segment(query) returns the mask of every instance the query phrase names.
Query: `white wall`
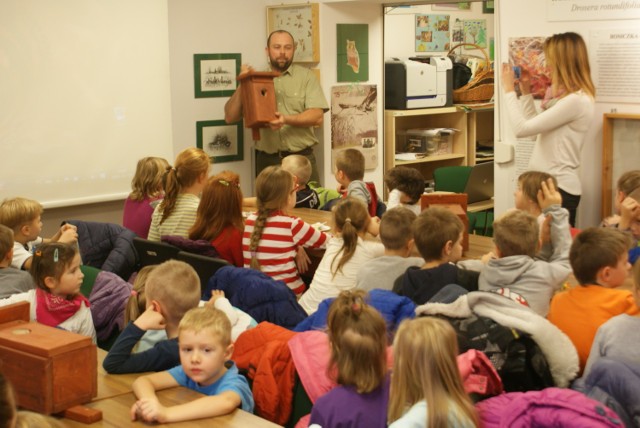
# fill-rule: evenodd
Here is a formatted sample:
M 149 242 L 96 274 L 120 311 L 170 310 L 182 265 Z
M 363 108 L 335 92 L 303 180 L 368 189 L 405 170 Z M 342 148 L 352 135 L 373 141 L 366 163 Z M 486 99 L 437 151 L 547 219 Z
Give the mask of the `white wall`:
M 266 42 L 266 25 L 265 2 L 261 0 L 252 0 L 250 7 L 247 1 L 211 0 L 169 0 L 169 38 L 173 136 L 173 146 L 176 154 L 183 149 L 196 145 L 196 122 L 207 120 L 224 120 L 224 107 L 227 97 L 213 98 L 194 98 L 194 86 L 193 54 L 242 53 L 242 61 L 259 69 L 267 66 L 264 49 Z M 227 169 L 232 170 L 241 176 L 241 186 L 244 194 L 248 195 L 252 194 L 253 175 L 251 166 L 252 164 L 253 144 L 250 130 L 244 129 L 244 161 L 214 164 L 212 170 L 213 174 Z
M 499 0 L 496 4 L 496 12 L 498 19 L 496 39 L 500 43 L 496 47 L 496 64 L 507 62 L 508 54 L 507 49 L 509 37 L 540 36 L 549 36 L 556 33 L 571 31 L 581 34 L 589 46 L 589 31 L 599 29 L 630 28 L 637 29 L 640 24 L 640 20 L 596 21 L 561 22 L 548 22 L 546 18 L 546 8 L 543 1 L 532 2 L 527 0 Z M 601 163 L 602 149 L 602 115 L 616 108 L 618 113 L 640 113 L 640 104 L 618 104 L 597 102 L 593 124 L 589 132 L 582 151 L 581 177 L 583 192 L 578 214 L 578 227 L 582 228 L 597 225 L 600 221 L 602 167 Z M 496 166 L 496 212 L 501 212 L 514 205 L 513 194 L 515 183 L 515 174 L 513 162 Z M 504 111 L 500 111 L 496 117 L 500 124 L 496 128 L 496 138 L 501 137 L 503 142 L 513 143 L 514 139 Z M 502 96 L 499 90 L 499 76 L 496 75 L 496 92 L 498 96 L 498 110 Z M 593 57 L 591 60 L 593 70 Z

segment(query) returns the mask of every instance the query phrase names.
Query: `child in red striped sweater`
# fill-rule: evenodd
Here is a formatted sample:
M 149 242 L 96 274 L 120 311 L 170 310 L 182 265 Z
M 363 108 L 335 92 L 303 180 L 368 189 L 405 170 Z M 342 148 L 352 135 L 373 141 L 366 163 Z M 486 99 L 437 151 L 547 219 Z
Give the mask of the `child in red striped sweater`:
M 244 266 L 260 270 L 275 279 L 284 281 L 298 296 L 304 291 L 305 287 L 295 262 L 295 258 L 299 247 L 324 248 L 328 237 L 325 233 L 316 230 L 299 218 L 288 215 L 286 211 L 295 207 L 297 186 L 293 175 L 278 166 L 271 166 L 263 170 L 256 179 L 256 193 L 258 210 L 247 218 L 243 236 L 243 246 Z

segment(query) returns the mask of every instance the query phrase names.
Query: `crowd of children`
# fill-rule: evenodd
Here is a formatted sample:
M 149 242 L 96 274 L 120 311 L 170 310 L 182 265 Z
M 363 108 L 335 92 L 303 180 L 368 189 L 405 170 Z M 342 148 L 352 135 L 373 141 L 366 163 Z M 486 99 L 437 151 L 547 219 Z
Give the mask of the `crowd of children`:
M 462 260 L 463 224 L 459 217 L 443 207 L 419 208 L 425 181 L 416 170 L 400 166 L 387 172 L 384 179 L 390 191 L 386 213 L 377 218 L 384 206 L 373 185 L 364 181 L 364 159 L 360 151 L 346 148 L 336 156 L 335 176 L 342 194 L 323 208 L 332 210 L 331 232 L 323 231 L 290 214 L 293 207 L 321 208 L 319 194 L 309 186 L 310 164 L 304 156 L 288 155 L 279 166 L 266 167 L 255 180 L 255 198 L 243 198 L 238 175 L 226 170 L 209 178 L 210 159 L 201 149 L 186 149 L 177 156 L 174 167 L 158 157 L 140 159 L 125 206 L 123 224 L 142 237 L 157 241 L 166 235 L 208 241 L 235 269 L 256 269 L 276 281 L 282 281 L 308 315 L 314 314 L 323 301 L 333 299 L 326 320 L 330 357 L 325 370 L 337 385 L 314 402 L 308 422 L 314 426 L 393 426 L 479 426 L 479 416 L 463 384 L 456 358 L 460 351 L 455 331 L 447 321 L 430 316 L 404 321 L 390 338 L 385 320 L 369 300 L 367 293 L 377 288 L 392 292 L 416 304 L 457 304 L 463 296 L 485 292 L 501 295 L 512 305 L 529 308 L 531 316 L 545 318 L 571 339 L 586 377 L 602 359 L 622 359 L 640 367 L 640 351 L 634 340 L 639 332 L 640 266 L 637 262 L 632 281 L 630 259 L 640 239 L 640 171 L 629 171 L 619 178 L 615 202 L 616 216 L 605 219 L 600 227 L 586 228 L 573 237 L 555 178 L 544 172 L 530 171 L 519 176 L 514 209 L 506 212 L 493 223 L 495 249 L 480 260 Z M 202 284 L 193 267 L 181 261 L 169 261 L 141 269 L 135 278 L 124 314 L 125 326 L 105 358 L 104 367 L 108 373 L 157 372 L 140 378 L 132 386 L 138 401 L 131 408 L 131 419 L 160 423 L 218 416 L 240 408 L 252 412 L 255 402 L 248 381 L 231 359 L 236 339 L 257 323 L 245 312 L 232 306 L 222 291 L 214 290 L 208 302 L 201 302 Z M 88 299 L 79 292 L 83 277 L 75 227 L 66 224 L 50 239 L 40 239 L 42 206 L 26 198 L 5 199 L 0 207 L 0 306 L 20 301 L 30 301 L 32 320 L 96 338 Z M 168 408 L 159 402 L 155 391 L 180 385 L 202 392 L 203 398 Z M 325 251 L 309 283 L 301 278 L 309 262 L 304 247 Z M 0 412 L 13 420 L 16 414 L 9 387 L 0 375 L 0 390 L 6 392 Z M 245 217 L 243 206 L 256 207 Z M 566 286 L 572 275 L 579 285 Z M 633 281 L 634 292 L 623 289 Z

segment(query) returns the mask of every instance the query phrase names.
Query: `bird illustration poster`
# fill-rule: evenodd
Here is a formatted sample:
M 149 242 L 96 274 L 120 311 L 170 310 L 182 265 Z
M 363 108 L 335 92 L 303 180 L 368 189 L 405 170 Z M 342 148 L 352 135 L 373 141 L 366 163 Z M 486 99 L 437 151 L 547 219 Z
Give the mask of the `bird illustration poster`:
M 365 160 L 365 169 L 376 169 L 378 164 L 378 144 L 377 140 L 378 134 L 377 111 L 377 85 L 350 84 L 331 87 L 331 126 L 332 160 L 338 151 L 348 148 L 355 148 L 363 153 Z
M 415 14 L 415 52 L 433 52 L 448 51 L 450 47 L 450 15 L 435 15 Z
M 368 38 L 368 24 L 337 24 L 337 82 L 366 82 L 369 78 L 369 66 L 368 61 L 369 57 L 368 53 L 369 49 Z

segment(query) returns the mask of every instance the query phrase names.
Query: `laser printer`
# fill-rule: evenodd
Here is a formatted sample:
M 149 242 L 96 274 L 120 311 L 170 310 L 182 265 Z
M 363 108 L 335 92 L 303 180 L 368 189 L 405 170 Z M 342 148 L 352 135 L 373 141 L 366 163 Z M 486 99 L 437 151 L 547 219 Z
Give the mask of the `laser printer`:
M 453 88 L 452 77 L 452 61 L 447 57 L 441 56 L 425 57 L 393 58 L 385 60 L 385 109 L 410 109 L 436 107 L 451 106 L 453 102 L 452 97 Z

